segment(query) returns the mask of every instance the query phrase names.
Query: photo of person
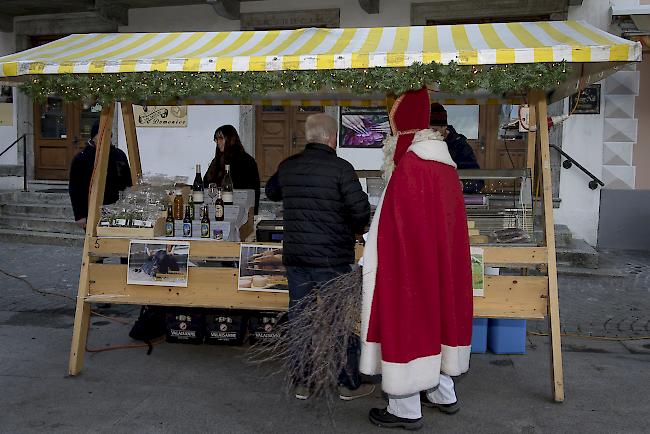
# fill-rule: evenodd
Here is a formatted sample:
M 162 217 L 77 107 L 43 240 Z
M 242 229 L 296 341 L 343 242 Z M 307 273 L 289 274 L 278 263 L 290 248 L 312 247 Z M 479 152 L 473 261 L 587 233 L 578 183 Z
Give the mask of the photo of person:
M 339 147 L 344 148 L 381 148 L 383 140 L 390 132 L 390 126 L 387 111 L 383 108 L 341 107 Z
M 188 274 L 189 242 L 169 241 L 162 243 L 160 241 L 132 240 L 129 249 L 127 284 L 170 286 L 187 286 Z
M 282 262 L 282 247 L 278 247 L 266 245 L 262 245 L 242 244 L 240 250 L 240 263 L 238 281 L 238 290 L 247 291 L 282 292 L 288 291 L 288 284 L 286 274 L 286 270 Z

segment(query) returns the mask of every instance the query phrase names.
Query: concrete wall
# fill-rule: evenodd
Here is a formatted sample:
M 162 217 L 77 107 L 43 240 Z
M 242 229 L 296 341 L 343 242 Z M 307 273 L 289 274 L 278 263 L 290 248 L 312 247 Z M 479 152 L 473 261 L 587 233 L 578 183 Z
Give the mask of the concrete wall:
M 598 247 L 635 250 L 650 250 L 650 227 L 648 223 L 650 219 L 650 190 L 601 190 L 601 206 L 598 243 Z
M 13 109 L 13 121 L 12 125 L 0 126 L 0 153 L 17 138 L 16 127 L 16 116 L 15 103 Z M 0 32 L 0 55 L 4 55 L 12 53 L 15 51 L 14 37 L 13 33 Z M 13 165 L 18 163 L 18 149 L 16 145 L 1 157 L 0 158 L 0 165 Z M 15 99 L 15 89 L 14 91 L 14 101 Z

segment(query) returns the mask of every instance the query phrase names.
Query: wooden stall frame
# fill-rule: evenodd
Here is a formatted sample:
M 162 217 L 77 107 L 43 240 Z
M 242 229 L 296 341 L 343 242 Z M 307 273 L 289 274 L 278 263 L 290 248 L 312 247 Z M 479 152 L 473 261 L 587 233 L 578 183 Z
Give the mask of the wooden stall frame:
M 103 196 L 110 141 L 109 127 L 114 116 L 115 104 L 104 106 L 101 116 L 99 145 L 95 163 L 96 170 L 91 185 L 88 223 L 86 230 L 69 365 L 69 375 L 78 375 L 82 370 L 85 346 L 88 332 L 91 303 L 153 304 L 157 305 L 283 310 L 287 307 L 287 295 L 274 293 L 236 292 L 236 271 L 232 269 L 190 269 L 191 278 L 195 283 L 182 290 L 171 287 L 144 287 L 126 284 L 126 265 L 95 265 L 102 257 L 128 254 L 129 239 L 123 238 L 97 237 L 96 231 Z M 533 176 L 541 177 L 543 187 L 542 198 L 544 221 L 544 245 L 540 247 L 484 247 L 485 265 L 520 267 L 524 268 L 541 266 L 547 269 L 547 276 L 485 276 L 485 297 L 475 297 L 474 313 L 476 317 L 550 319 L 551 358 L 553 395 L 555 401 L 562 402 L 564 398 L 555 243 L 552 209 L 551 178 L 546 93 L 539 91 L 529 93 L 530 114 L 527 163 Z M 195 259 L 231 259 L 239 256 L 239 243 L 191 240 L 190 256 Z M 128 151 L 134 182 L 142 174 L 132 103 L 123 102 L 122 109 Z

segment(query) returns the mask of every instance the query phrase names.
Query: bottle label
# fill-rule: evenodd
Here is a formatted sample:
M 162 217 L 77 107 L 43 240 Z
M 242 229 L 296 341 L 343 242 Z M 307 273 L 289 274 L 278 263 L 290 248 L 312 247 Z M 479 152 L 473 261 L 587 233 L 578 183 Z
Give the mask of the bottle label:
M 166 222 L 165 229 L 165 235 L 168 236 L 174 236 L 174 223 L 172 222 Z
M 231 192 L 223 192 L 222 194 L 222 198 L 225 204 L 226 203 L 232 203 L 233 201 L 233 193 Z
M 186 237 L 191 237 L 192 235 L 192 224 L 190 223 L 185 223 L 184 221 L 183 226 L 183 236 Z
M 192 195 L 193 197 L 193 201 L 196 203 L 203 203 L 204 201 L 204 192 L 202 191 L 193 191 Z
M 223 206 L 219 205 L 215 205 L 215 218 L 219 220 L 223 219 L 224 214 L 224 210 Z
M 204 238 L 209 238 L 210 236 L 210 224 L 208 223 L 201 223 L 201 237 Z

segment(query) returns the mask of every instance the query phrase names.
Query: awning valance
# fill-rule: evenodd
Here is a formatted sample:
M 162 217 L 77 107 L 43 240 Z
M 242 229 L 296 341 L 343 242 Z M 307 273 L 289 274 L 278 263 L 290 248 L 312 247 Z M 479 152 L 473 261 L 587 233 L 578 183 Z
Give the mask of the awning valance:
M 581 21 L 539 22 L 398 27 L 330 29 L 314 28 L 287 30 L 217 32 L 156 33 L 75 34 L 35 48 L 0 58 L 0 76 L 9 77 L 37 74 L 140 72 L 149 71 L 184 71 L 188 72 L 233 71 L 312 70 L 408 66 L 416 62 L 429 63 L 433 61 L 445 64 L 452 62 L 469 65 L 560 62 L 621 62 L 638 61 L 642 57 L 640 44 L 617 37 Z

